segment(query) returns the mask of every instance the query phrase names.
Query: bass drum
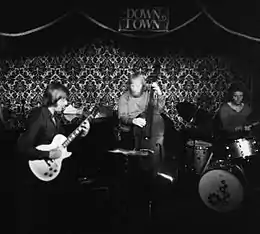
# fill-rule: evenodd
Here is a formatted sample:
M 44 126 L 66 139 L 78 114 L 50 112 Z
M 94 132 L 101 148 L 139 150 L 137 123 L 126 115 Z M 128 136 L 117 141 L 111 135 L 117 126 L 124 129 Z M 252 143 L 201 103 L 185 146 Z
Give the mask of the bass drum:
M 206 206 L 218 212 L 228 212 L 236 210 L 240 207 L 244 199 L 245 193 L 245 179 L 243 169 L 237 165 L 233 164 L 229 161 L 225 160 L 217 160 L 212 159 L 208 163 L 205 168 L 200 179 L 199 184 L 199 194 L 202 200 Z

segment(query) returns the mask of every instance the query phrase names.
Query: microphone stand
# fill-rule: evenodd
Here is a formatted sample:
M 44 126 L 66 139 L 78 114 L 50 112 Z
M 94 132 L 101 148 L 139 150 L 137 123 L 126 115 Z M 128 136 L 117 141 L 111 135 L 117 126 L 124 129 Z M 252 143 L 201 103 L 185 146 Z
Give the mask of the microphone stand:
M 148 204 L 148 217 L 150 222 L 152 223 L 152 214 L 153 202 L 151 197 L 149 197 Z M 156 143 L 156 146 L 159 147 L 159 153 L 160 163 L 164 162 L 163 161 L 163 152 L 162 145 L 160 143 Z
M 196 145 L 196 141 L 193 136 L 193 140 L 192 143 L 193 141 L 192 154 L 192 166 L 191 171 L 193 172 L 195 170 L 195 166 L 194 166 L 196 154 L 195 155 Z M 200 108 L 200 106 L 199 106 L 193 115 L 193 116 L 189 122 L 190 124 L 195 125 L 196 118 L 196 114 L 197 114 Z

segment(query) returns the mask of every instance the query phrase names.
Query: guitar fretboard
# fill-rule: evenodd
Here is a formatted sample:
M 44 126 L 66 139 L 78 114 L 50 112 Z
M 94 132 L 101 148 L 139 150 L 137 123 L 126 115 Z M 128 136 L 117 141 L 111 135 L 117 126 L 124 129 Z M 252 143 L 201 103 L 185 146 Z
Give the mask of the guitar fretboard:
M 66 140 L 62 145 L 64 148 L 68 147 L 69 144 L 78 136 L 81 131 L 82 131 L 81 126 L 84 122 L 88 120 L 89 122 L 91 119 L 91 114 L 90 114 L 72 133 L 68 136 Z M 98 109 L 97 106 L 95 106 L 92 111 L 91 110 L 93 116 L 95 116 Z
M 66 140 L 62 145 L 64 148 L 68 147 L 68 146 L 78 135 L 81 131 L 81 125 L 80 123 L 79 127 L 78 127 L 68 136 Z M 86 120 L 87 119 L 83 120 L 86 121 Z

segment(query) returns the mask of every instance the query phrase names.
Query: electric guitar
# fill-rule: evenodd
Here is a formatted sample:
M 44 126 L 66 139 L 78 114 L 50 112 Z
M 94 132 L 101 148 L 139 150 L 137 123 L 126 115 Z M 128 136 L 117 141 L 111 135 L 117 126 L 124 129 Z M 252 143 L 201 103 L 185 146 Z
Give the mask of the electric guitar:
M 62 153 L 60 158 L 56 159 L 51 159 L 33 160 L 29 160 L 29 165 L 30 169 L 37 178 L 43 181 L 50 181 L 56 178 L 60 172 L 62 165 L 62 161 L 66 158 L 70 157 L 72 154 L 72 152 L 68 152 L 67 149 L 68 145 L 76 138 L 81 131 L 81 125 L 87 121 L 89 121 L 91 114 L 67 137 L 63 136 L 65 135 L 59 134 L 55 135 L 51 143 L 52 144 L 45 144 L 37 146 L 36 149 L 42 151 L 50 151 L 55 148 L 59 147 Z M 97 111 L 97 107 L 94 107 L 92 113 Z

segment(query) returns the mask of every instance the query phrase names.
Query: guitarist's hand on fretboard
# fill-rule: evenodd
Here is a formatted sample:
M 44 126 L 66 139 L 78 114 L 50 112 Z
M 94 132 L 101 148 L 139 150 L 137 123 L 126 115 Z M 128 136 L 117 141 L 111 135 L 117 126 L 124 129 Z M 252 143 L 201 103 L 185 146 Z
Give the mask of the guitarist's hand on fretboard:
M 88 133 L 90 129 L 90 124 L 88 120 L 85 120 L 81 125 L 81 131 L 82 129 L 81 137 L 85 137 Z

